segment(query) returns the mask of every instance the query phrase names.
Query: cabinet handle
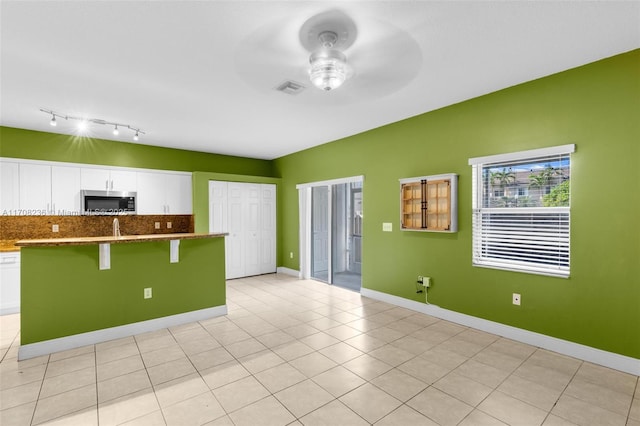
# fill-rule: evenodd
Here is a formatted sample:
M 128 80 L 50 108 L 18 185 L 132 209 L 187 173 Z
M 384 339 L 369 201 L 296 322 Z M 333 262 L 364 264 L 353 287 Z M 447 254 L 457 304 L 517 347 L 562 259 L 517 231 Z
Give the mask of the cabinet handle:
M 110 189 L 113 190 L 113 180 L 111 180 L 110 183 Z
M 109 180 L 106 180 L 105 183 L 105 189 L 108 190 L 109 190 Z

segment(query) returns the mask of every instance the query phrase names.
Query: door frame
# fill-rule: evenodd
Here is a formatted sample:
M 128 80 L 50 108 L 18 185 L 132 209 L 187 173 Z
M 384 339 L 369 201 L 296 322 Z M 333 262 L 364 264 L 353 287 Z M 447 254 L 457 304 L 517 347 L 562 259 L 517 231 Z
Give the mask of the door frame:
M 299 193 L 299 238 L 300 268 L 299 277 L 305 279 L 311 279 L 311 252 L 312 254 L 311 246 L 312 242 L 311 215 L 312 211 L 311 200 L 311 188 L 321 186 L 329 186 L 330 190 L 331 186 L 337 184 L 362 183 L 364 192 L 364 175 L 363 175 L 307 183 L 295 185 Z M 329 281 L 331 281 L 331 261 L 329 267 Z M 331 203 L 328 203 L 329 210 L 331 210 Z M 331 218 L 331 211 L 329 211 L 329 218 Z M 329 191 L 329 196 L 331 196 L 331 191 Z

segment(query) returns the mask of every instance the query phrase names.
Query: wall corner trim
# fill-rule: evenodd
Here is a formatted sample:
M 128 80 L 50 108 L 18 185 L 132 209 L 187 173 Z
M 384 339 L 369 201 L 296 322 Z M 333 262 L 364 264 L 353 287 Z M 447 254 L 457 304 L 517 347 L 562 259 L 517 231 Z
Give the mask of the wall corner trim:
M 99 343 L 143 333 L 149 332 L 224 315 L 227 315 L 227 305 L 213 307 L 134 323 L 53 339 L 20 346 L 18 356 L 19 361 L 39 356 Z
M 494 334 L 527 344 L 549 350 L 631 374 L 640 376 L 640 359 L 630 357 L 557 338 L 495 322 L 445 309 L 430 304 L 426 304 L 366 288 L 361 288 L 361 295 L 367 297 L 446 320 L 476 329 Z

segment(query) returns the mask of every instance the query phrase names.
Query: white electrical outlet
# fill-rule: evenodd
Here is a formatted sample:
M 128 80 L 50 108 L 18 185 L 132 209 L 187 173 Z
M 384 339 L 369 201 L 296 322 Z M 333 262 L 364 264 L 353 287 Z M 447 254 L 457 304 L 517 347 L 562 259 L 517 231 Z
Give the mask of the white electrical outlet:
M 513 293 L 512 298 L 512 303 L 515 305 L 521 305 L 521 295 L 517 293 Z
M 52 232 L 56 233 L 59 232 L 59 225 L 57 224 L 53 224 L 52 227 Z
M 290 257 L 292 260 L 294 255 L 293 252 L 290 252 Z
M 172 227 L 172 222 L 167 222 L 167 229 L 171 229 Z
M 160 229 L 160 222 L 155 222 L 154 225 L 155 229 Z
M 152 298 L 152 288 L 144 288 L 144 299 L 148 299 Z

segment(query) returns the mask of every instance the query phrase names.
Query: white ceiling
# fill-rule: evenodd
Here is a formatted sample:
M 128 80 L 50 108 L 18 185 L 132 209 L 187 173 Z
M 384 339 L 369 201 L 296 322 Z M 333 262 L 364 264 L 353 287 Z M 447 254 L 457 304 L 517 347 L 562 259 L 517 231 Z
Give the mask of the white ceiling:
M 139 143 L 256 158 L 272 159 L 508 87 L 640 47 L 640 1 L 340 1 L 1 1 L 0 125 L 74 135 L 75 122 L 60 120 L 54 129 L 40 107 L 67 114 L 129 124 L 146 132 Z M 310 85 L 306 72 L 309 53 L 302 48 L 297 32 L 312 15 L 335 9 L 348 14 L 357 26 L 358 38 L 345 53 L 356 74 L 336 91 L 324 92 Z M 89 136 L 131 142 L 131 132 L 121 131 L 117 138 L 111 134 L 112 127 L 92 125 Z M 288 78 L 308 85 L 304 91 L 294 96 L 274 91 L 274 87 Z

